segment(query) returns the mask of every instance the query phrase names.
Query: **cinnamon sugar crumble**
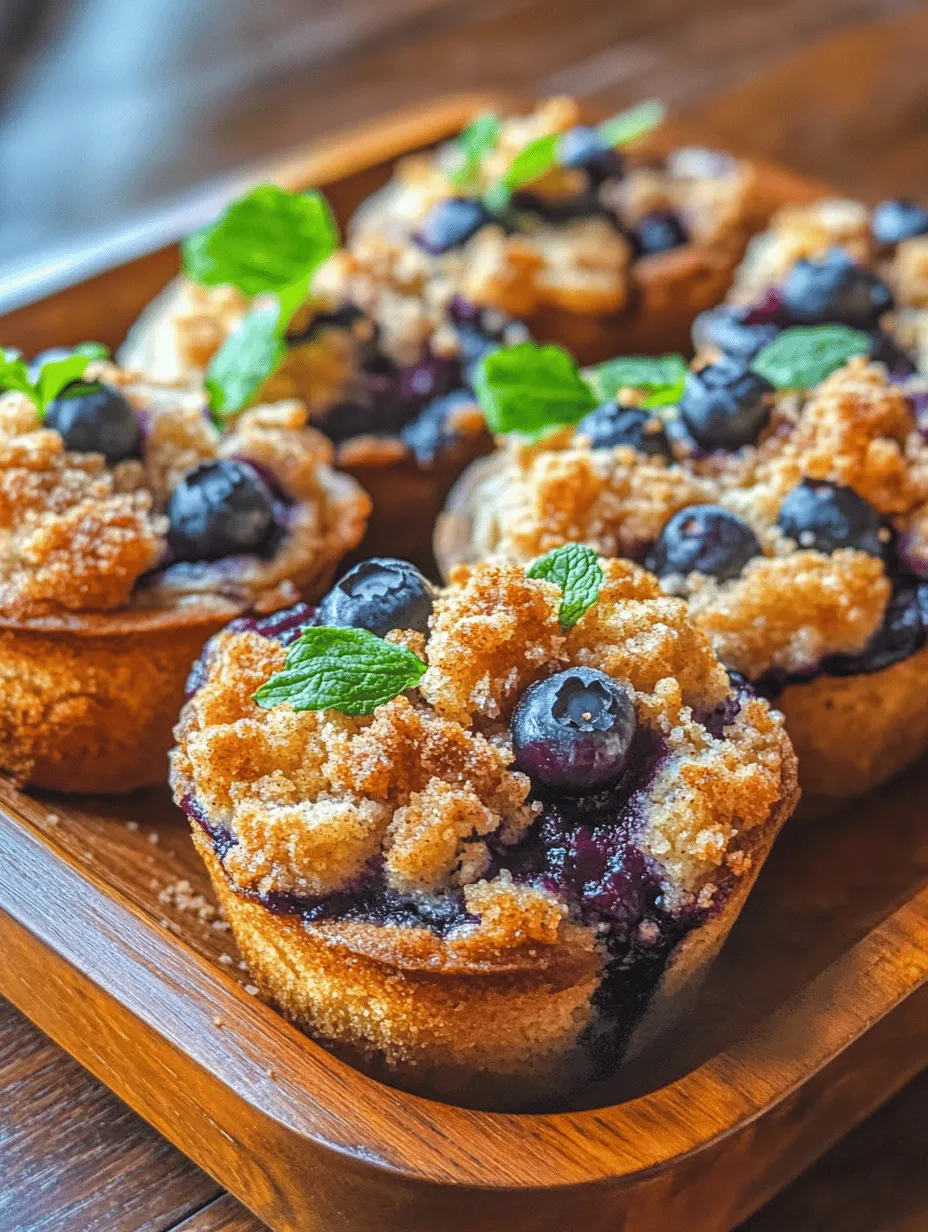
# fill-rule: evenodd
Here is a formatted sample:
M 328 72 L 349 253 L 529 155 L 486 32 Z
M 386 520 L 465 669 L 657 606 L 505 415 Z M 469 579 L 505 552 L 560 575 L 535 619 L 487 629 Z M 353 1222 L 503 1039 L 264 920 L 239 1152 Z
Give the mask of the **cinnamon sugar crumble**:
M 428 666 L 419 687 L 381 706 L 370 717 L 349 717 L 336 712 L 294 712 L 287 704 L 263 711 L 251 698 L 255 688 L 284 663 L 281 645 L 252 632 L 220 634 L 213 642 L 206 682 L 184 709 L 172 758 L 172 780 L 179 795 L 191 790 L 214 824 L 227 828 L 238 840 L 222 858 L 227 876 L 242 890 L 322 895 L 350 887 L 372 860 L 381 860 L 386 886 L 405 894 L 425 896 L 463 889 L 466 904 L 482 921 L 465 927 L 467 948 L 554 944 L 568 925 L 568 907 L 551 892 L 515 883 L 507 871 L 485 880 L 490 862 L 487 839 L 510 846 L 524 836 L 540 806 L 530 799 L 530 780 L 514 770 L 508 725 L 517 702 L 528 685 L 572 663 L 597 667 L 629 687 L 641 724 L 660 734 L 667 751 L 645 807 L 644 845 L 666 872 L 668 902 L 695 900 L 724 865 L 736 876 L 748 866 L 739 837 L 764 822 L 785 788 L 791 755 L 779 717 L 761 701 L 748 701 L 718 740 L 693 714 L 711 711 L 731 695 L 729 682 L 705 635 L 688 624 L 684 602 L 662 594 L 654 578 L 628 562 L 603 561 L 606 577 L 599 600 L 566 635 L 558 623 L 559 592 L 551 582 L 529 579 L 520 567 L 496 563 L 459 571 L 437 600 L 429 640 L 418 637 Z
M 468 554 L 526 562 L 567 541 L 583 542 L 599 552 L 640 556 L 676 510 L 688 504 L 711 502 L 728 508 L 751 525 L 765 553 L 748 564 L 737 579 L 720 583 L 697 574 L 662 579 L 663 589 L 688 599 L 695 624 L 708 634 L 721 660 L 754 680 L 771 670 L 800 671 L 830 654 L 860 652 L 882 620 L 892 587 L 881 560 L 850 548 L 828 554 L 806 549 L 783 536 L 775 524 L 784 497 L 805 478 L 850 486 L 893 524 L 912 559 L 928 558 L 928 449 L 915 425 L 911 403 L 879 365 L 857 357 L 800 401 L 795 393 L 779 394 L 770 424 L 756 446 L 667 465 L 625 448 L 591 450 L 580 435 L 560 434 L 549 449 L 508 443 L 484 470 L 470 497 Z
M 167 572 L 141 592 L 136 583 L 166 560 L 167 500 L 181 478 L 200 462 L 231 456 L 253 461 L 271 473 L 292 504 L 287 532 L 271 558 L 243 558 L 236 582 L 244 596 L 254 598 L 292 578 L 298 583 L 325 559 L 341 536 L 357 530 L 350 547 L 359 537 L 371 503 L 354 483 L 331 470 L 331 443 L 306 425 L 306 410 L 294 402 L 256 408 L 242 415 L 225 436 L 208 419 L 203 395 L 142 384 L 134 375 L 100 363 L 87 371 L 121 390 L 144 422 L 143 456 L 107 467 L 101 455 L 67 451 L 59 433 L 42 428 L 37 412 L 26 397 L 13 391 L 0 397 L 0 610 L 7 618 L 24 619 L 66 612 L 106 612 L 136 604 L 150 605 L 216 590 L 216 570 Z

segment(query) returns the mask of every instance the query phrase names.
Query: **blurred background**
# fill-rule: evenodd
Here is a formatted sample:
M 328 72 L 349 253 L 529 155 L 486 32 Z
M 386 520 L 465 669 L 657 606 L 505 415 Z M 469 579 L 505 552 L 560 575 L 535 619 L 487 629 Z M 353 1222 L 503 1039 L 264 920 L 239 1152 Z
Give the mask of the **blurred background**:
M 95 235 L 211 181 L 232 169 L 395 107 L 454 90 L 502 86 L 530 96 L 562 91 L 577 94 L 605 112 L 652 94 L 664 97 L 682 134 L 777 158 L 866 196 L 906 193 L 928 195 L 928 18 L 923 5 L 897 0 L 649 0 L 648 4 L 594 0 L 322 0 L 0 0 L 0 277 Z

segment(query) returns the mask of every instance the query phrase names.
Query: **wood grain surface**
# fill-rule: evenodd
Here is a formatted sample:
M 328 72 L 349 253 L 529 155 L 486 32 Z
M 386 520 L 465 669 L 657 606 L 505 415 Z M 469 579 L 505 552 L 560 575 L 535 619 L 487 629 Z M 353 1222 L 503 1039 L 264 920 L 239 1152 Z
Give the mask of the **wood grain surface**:
M 431 5 L 416 28 L 404 3 L 382 6 L 382 25 L 369 24 L 353 44 L 325 45 L 323 67 L 309 74 L 300 66 L 242 90 L 232 107 L 215 108 L 197 128 L 193 142 L 165 126 L 161 140 L 189 147 L 154 194 L 211 174 L 437 89 L 509 86 L 534 92 L 570 89 L 609 109 L 648 93 L 662 93 L 674 103 L 677 132 L 781 160 L 873 199 L 893 192 L 928 196 L 926 73 L 928 15 L 905 3 L 708 4 L 699 11 L 674 3 L 618 9 L 590 2 L 573 5 L 567 22 L 561 6 L 534 4 Z M 99 1087 L 51 1046 L 35 1048 L 34 1030 L 16 1016 L 3 1018 L 0 1040 L 21 1065 L 2 1068 L 0 1128 L 0 1229 L 5 1232 L 42 1228 L 178 1227 L 173 1213 L 152 1224 L 118 1222 L 137 1192 L 170 1194 L 159 1179 L 176 1168 L 193 1199 L 181 1203 L 180 1225 L 203 1232 L 225 1226 L 240 1232 L 260 1226 L 193 1168 L 183 1171 L 176 1155 Z M 928 1226 L 928 1172 L 924 1109 L 928 1083 L 923 1077 L 857 1130 L 744 1226 L 754 1232 L 919 1232 Z M 826 829 L 808 855 L 821 863 L 807 867 L 794 888 L 784 869 L 781 910 L 767 948 L 752 952 L 746 933 L 735 934 L 729 978 L 748 957 L 753 964 L 739 992 L 734 1015 L 737 1024 L 754 994 L 780 995 L 768 954 L 781 944 L 801 967 L 810 962 L 806 932 L 792 928 L 791 912 L 834 944 L 835 904 L 829 892 L 816 893 L 815 873 L 832 860 L 832 832 Z M 857 833 L 846 848 L 846 891 L 881 912 L 886 902 L 867 898 L 872 881 L 888 877 L 887 899 L 905 892 L 907 842 L 917 830 L 913 816 L 911 832 L 889 837 L 880 852 L 864 846 Z M 101 1207 L 83 1223 L 68 1218 L 92 1187 L 68 1162 L 74 1158 L 113 1161 L 110 1210 Z M 91 182 L 80 196 L 92 220 L 105 209 L 140 205 Z M 156 852 L 139 847 L 135 859 L 141 871 L 155 857 L 150 881 L 163 871 Z M 82 1098 L 86 1136 L 75 1133 L 66 1109 Z M 153 1172 L 130 1166 L 147 1138 Z M 218 958 L 218 940 L 205 933 L 201 944 Z M 33 1097 L 32 1073 L 41 1075 L 42 1098 Z M 764 912 L 763 881 L 752 909 Z M 291 18 L 305 18 L 306 6 L 294 4 Z M 22 1127 L 46 1113 L 36 1133 Z M 103 1150 L 91 1158 L 85 1138 Z M 21 1151 L 10 1154 L 18 1131 Z M 6 1098 L 11 1089 L 27 1099 Z

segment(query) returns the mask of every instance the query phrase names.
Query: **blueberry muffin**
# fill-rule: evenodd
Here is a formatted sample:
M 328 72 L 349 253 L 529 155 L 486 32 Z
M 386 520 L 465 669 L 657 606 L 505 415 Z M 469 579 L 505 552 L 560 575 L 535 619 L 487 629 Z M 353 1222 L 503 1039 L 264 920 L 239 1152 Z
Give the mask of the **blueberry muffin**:
M 871 356 L 884 362 L 894 379 L 903 380 L 928 368 L 928 212 L 912 202 L 886 200 L 872 210 L 856 200 L 826 199 L 813 204 L 786 206 L 774 216 L 768 229 L 751 241 L 725 305 L 704 314 L 693 326 L 697 350 L 714 350 L 741 357 L 757 352 L 779 328 L 798 325 L 843 324 L 871 334 Z
M 636 391 L 626 390 L 554 435 L 536 442 L 510 436 L 495 457 L 475 465 L 453 492 L 437 533 L 437 552 L 446 572 L 457 562 L 492 557 L 526 562 L 566 541 L 587 544 L 599 552 L 641 560 L 660 577 L 664 590 L 687 599 L 692 620 L 710 639 L 721 661 L 782 709 L 799 759 L 805 813 L 871 789 L 928 748 L 928 554 L 928 451 L 911 400 L 882 364 L 854 357 L 812 389 L 776 389 L 753 367 L 728 355 L 688 374 L 675 405 L 649 409 L 633 404 Z
M 193 676 L 172 756 L 172 784 L 255 982 L 287 1017 L 364 1071 L 419 1093 L 485 1107 L 512 1108 L 569 1096 L 591 1080 L 604 1078 L 675 1016 L 724 940 L 797 793 L 794 756 L 778 714 L 743 684 L 734 685 L 679 599 L 663 596 L 655 579 L 639 567 L 572 546 L 534 565 L 485 564 L 455 570 L 448 589 L 438 592 L 402 560 L 378 559 L 357 565 L 320 604 L 265 621 L 239 621 L 213 639 Z
M 458 141 L 429 154 L 410 156 L 399 163 L 391 182 L 361 207 L 350 224 L 347 248 L 353 259 L 371 270 L 393 269 L 424 296 L 496 309 L 525 322 L 534 338 L 562 343 L 582 362 L 596 362 L 625 348 L 647 350 L 685 346 L 692 317 L 724 296 L 750 233 L 764 224 L 763 195 L 754 166 L 713 150 L 681 148 L 665 156 L 642 147 L 639 140 L 660 119 L 657 104 L 645 104 L 594 129 L 581 123 L 577 103 L 561 96 L 544 102 L 532 114 L 499 121 L 482 116 Z
M 452 482 L 468 462 L 491 446 L 468 382 L 470 367 L 491 348 L 525 337 L 525 329 L 498 312 L 427 299 L 397 267 L 363 265 L 346 251 L 334 252 L 335 233 L 319 194 L 290 193 L 265 184 L 231 205 L 214 226 L 190 238 L 185 245 L 185 271 L 147 307 L 120 349 L 121 364 L 161 384 L 209 390 L 215 411 L 232 417 L 248 406 L 297 397 L 306 407 L 311 423 L 333 443 L 337 468 L 356 477 L 371 496 L 376 511 L 365 546 L 368 551 L 399 550 L 425 565 L 430 564 L 430 527 Z M 242 359 L 247 340 L 281 301 L 275 340 L 252 373 L 254 349 Z M 205 260 L 204 244 L 211 245 L 217 257 Z
M 9 390 L 0 397 L 0 766 L 19 782 L 65 791 L 120 792 L 164 780 L 171 734 L 189 668 L 209 636 L 244 610 L 269 611 L 324 592 L 342 555 L 360 542 L 370 503 L 355 481 L 333 470 L 331 444 L 307 425 L 305 408 L 293 401 L 254 408 L 223 434 L 210 421 L 200 394 L 149 386 L 111 365 L 96 362 L 49 400 L 25 378 L 25 367 L 1 375 Z

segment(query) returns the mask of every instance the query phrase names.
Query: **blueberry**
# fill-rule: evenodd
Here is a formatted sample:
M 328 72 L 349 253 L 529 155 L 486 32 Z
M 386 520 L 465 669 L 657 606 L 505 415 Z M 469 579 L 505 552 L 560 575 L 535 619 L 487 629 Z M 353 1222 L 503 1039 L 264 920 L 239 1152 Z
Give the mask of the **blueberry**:
M 467 242 L 491 217 L 481 202 L 467 198 L 449 198 L 437 203 L 429 212 L 415 238 L 421 247 L 433 255 L 439 255 L 452 248 Z
M 429 402 L 416 417 L 403 427 L 400 434 L 402 439 L 415 455 L 418 462 L 429 465 L 440 452 L 458 438 L 454 423 L 456 413 L 466 407 L 475 407 L 475 398 L 469 389 L 461 388 Z
M 725 356 L 716 362 L 688 375 L 679 406 L 680 415 L 686 427 L 698 445 L 707 450 L 719 449 L 734 450 L 756 441 L 770 417 L 773 387 L 766 379 L 751 370 L 745 360 L 732 356 Z
M 648 455 L 664 457 L 669 463 L 673 461 L 671 446 L 661 420 L 654 412 L 642 408 L 621 406 L 613 401 L 603 404 L 582 418 L 577 425 L 576 432 L 589 438 L 592 449 L 604 449 L 619 446 L 628 446 Z
M 533 685 L 524 693 L 513 716 L 511 728 L 516 768 L 528 774 L 539 785 L 572 793 L 587 793 L 619 777 L 627 766 L 637 724 L 633 699 L 628 691 L 607 675 L 592 668 L 574 667 Z
M 110 465 L 139 454 L 141 431 L 138 417 L 127 399 L 118 390 L 98 382 L 86 383 L 77 381 L 66 387 L 47 407 L 44 426 L 58 431 L 69 451 L 102 453 Z
M 591 189 L 568 196 L 548 196 L 528 190 L 519 191 L 513 195 L 511 203 L 514 223 L 513 230 L 518 230 L 517 220 L 519 211 L 527 211 L 552 224 L 566 223 L 573 219 L 601 215 L 605 213 L 596 193 Z
M 875 207 L 871 220 L 871 230 L 876 241 L 882 245 L 895 245 L 906 239 L 928 233 L 928 212 L 916 203 L 906 200 L 885 200 Z
M 916 653 L 925 644 L 925 623 L 928 588 L 923 583 L 918 585 L 904 585 L 899 587 L 890 598 L 880 627 L 874 631 L 863 650 L 855 655 L 831 655 L 822 662 L 822 669 L 827 675 L 840 676 L 856 675 L 879 671 Z
M 268 484 L 253 466 L 244 461 L 224 459 L 201 464 L 184 476 L 171 495 L 167 509 L 169 523 L 168 544 L 176 560 L 195 561 L 210 561 L 233 555 L 258 553 L 267 547 L 275 525 L 273 494 Z
M 460 380 L 460 366 L 458 360 L 428 354 L 415 363 L 398 369 L 400 395 L 405 399 L 410 399 L 421 404 L 450 392 Z
M 782 501 L 777 523 L 782 532 L 802 547 L 829 554 L 840 548 L 853 548 L 878 556 L 883 556 L 883 545 L 880 538 L 880 514 L 851 488 L 824 481 L 805 479 Z
M 704 311 L 694 321 L 692 333 L 694 346 L 697 350 L 708 345 L 713 346 L 727 355 L 747 361 L 751 360 L 780 333 L 778 326 L 772 323 L 753 323 L 754 308 L 744 305 L 730 305 Z
M 561 165 L 568 168 L 585 170 L 594 183 L 600 183 L 608 178 L 621 178 L 624 169 L 623 160 L 619 151 L 608 145 L 595 128 L 579 124 L 562 135 L 558 150 L 558 159 Z
M 375 557 L 357 564 L 338 581 L 320 603 L 317 614 L 318 623 L 324 626 L 366 629 L 380 637 L 394 629 L 404 629 L 427 633 L 433 602 L 432 587 L 411 563 L 388 557 Z
M 689 238 L 681 220 L 675 212 L 668 210 L 655 210 L 642 217 L 632 230 L 632 237 L 639 254 L 648 255 L 665 252 L 685 244 Z
M 843 249 L 835 247 L 817 260 L 801 259 L 792 268 L 782 288 L 785 313 L 793 324 L 810 324 L 837 323 L 864 330 L 875 329 L 882 314 L 893 307 L 893 296 L 888 286 L 872 272 L 856 264 Z
M 890 337 L 881 330 L 876 330 L 872 335 L 868 353 L 871 358 L 882 363 L 886 366 L 890 378 L 902 382 L 917 372 L 917 366 L 906 352 Z
M 478 329 L 462 326 L 458 326 L 456 330 L 459 346 L 459 358 L 463 367 L 463 376 L 466 382 L 470 383 L 473 379 L 475 367 L 481 360 L 500 347 L 500 342 Z
M 677 512 L 666 525 L 646 558 L 645 566 L 659 576 L 699 572 L 721 581 L 736 578 L 751 558 L 761 555 L 761 547 L 751 527 L 735 515 L 719 506 L 707 505 L 690 506 Z
M 310 316 L 303 327 L 294 331 L 288 330 L 286 334 L 286 342 L 289 347 L 310 342 L 325 330 L 329 329 L 346 331 L 351 329 L 357 321 L 365 317 L 363 311 L 352 303 L 347 302 L 334 309 L 320 312 Z

